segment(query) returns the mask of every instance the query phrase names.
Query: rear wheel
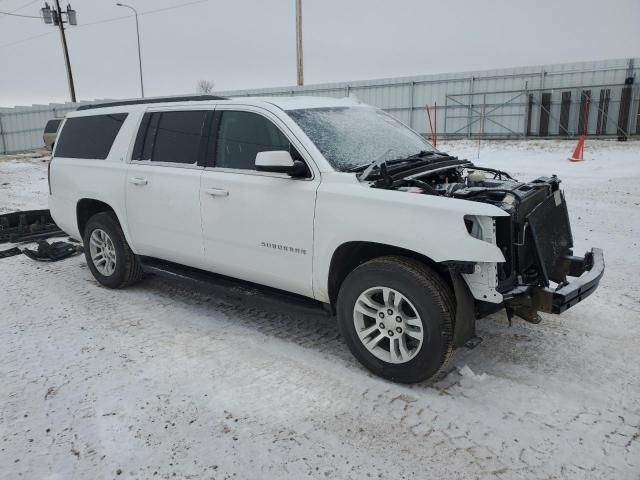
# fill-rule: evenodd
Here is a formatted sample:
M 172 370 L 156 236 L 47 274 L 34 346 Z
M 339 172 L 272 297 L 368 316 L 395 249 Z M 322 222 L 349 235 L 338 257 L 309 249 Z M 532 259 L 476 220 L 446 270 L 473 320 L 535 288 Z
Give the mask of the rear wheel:
M 364 366 L 377 375 L 400 383 L 416 383 L 430 378 L 440 370 L 452 353 L 453 321 L 455 310 L 452 292 L 440 276 L 423 263 L 405 257 L 382 257 L 363 264 L 350 273 L 343 283 L 339 293 L 337 305 L 338 319 L 342 335 L 353 354 Z
M 87 223 L 84 233 L 84 250 L 88 266 L 95 278 L 102 284 L 111 288 L 122 288 L 139 281 L 142 277 L 142 267 L 127 243 L 119 223 L 113 214 L 106 212 L 102 212 L 91 217 Z

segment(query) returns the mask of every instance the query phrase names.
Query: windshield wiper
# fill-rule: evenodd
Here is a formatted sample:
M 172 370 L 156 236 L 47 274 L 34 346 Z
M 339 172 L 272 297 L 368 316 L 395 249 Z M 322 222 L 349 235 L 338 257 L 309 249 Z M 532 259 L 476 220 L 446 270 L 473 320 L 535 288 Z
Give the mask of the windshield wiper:
M 384 161 L 384 157 L 391 149 L 377 159 L 371 162 L 353 167 L 347 170 L 349 172 L 356 172 L 364 170 L 373 164 L 378 165 L 382 163 L 392 164 L 414 159 L 419 158 L 422 156 L 431 155 L 437 152 L 425 151 L 421 151 L 415 154 L 410 155 L 406 157 L 402 157 L 388 160 Z
M 427 156 L 432 155 L 436 152 L 422 150 L 424 151 L 404 157 L 387 160 L 383 158 L 386 153 L 380 158 L 368 164 L 357 166 L 347 171 L 352 172 L 356 172 L 363 171 L 358 177 L 359 181 L 365 181 L 370 176 L 374 169 L 382 170 L 382 166 L 385 166 L 407 162 Z

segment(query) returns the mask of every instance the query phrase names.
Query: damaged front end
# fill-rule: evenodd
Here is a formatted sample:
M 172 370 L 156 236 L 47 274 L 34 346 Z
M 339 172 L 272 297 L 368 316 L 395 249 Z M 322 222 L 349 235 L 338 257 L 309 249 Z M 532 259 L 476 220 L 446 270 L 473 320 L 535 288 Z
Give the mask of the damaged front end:
M 475 166 L 471 162 L 442 154 L 434 154 L 427 161 L 417 162 L 410 167 L 382 168 L 372 183 L 373 187 L 397 190 L 420 194 L 434 195 L 492 204 L 507 212 L 509 216 L 490 218 L 467 216 L 464 221 L 469 235 L 495 243 L 503 253 L 505 261 L 497 264 L 476 264 L 473 276 L 467 274 L 465 279 L 476 300 L 476 316 L 481 317 L 504 306 L 510 321 L 513 314 L 535 324 L 541 321 L 538 312 L 560 314 L 595 291 L 604 272 L 604 260 L 602 250 L 593 248 L 582 257 L 573 256 L 573 240 L 566 202 L 557 176 L 542 177 L 529 182 L 519 182 L 504 171 Z M 484 287 L 488 276 L 495 299 L 474 292 L 474 279 L 479 279 Z

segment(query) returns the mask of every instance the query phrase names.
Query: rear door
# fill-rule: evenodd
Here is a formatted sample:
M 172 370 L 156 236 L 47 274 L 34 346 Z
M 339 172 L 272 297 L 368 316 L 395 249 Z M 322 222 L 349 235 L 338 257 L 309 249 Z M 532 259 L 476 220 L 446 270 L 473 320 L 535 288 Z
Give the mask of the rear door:
M 316 192 L 319 182 L 319 174 L 313 171 L 310 159 L 284 123 L 270 112 L 257 107 L 224 105 L 217 107 L 212 127 L 217 142 L 213 142 L 208 155 L 208 166 L 202 175 L 201 206 L 206 268 L 219 273 L 312 297 L 313 222 Z M 294 179 L 285 174 L 256 171 L 254 166 L 256 153 L 269 150 L 289 150 L 293 157 L 305 161 L 310 168 L 308 178 Z
M 173 109 L 161 111 L 148 111 L 142 119 L 126 178 L 126 203 L 128 228 L 137 253 L 196 267 L 201 266 L 203 250 L 199 194 L 204 155 L 210 129 L 207 125 L 212 113 L 205 110 L 185 110 Z

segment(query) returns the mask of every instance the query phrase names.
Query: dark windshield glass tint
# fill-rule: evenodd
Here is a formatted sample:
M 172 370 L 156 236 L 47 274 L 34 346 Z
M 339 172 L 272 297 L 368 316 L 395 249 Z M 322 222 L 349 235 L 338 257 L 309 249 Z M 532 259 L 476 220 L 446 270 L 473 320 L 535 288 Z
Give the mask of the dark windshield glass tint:
M 197 164 L 202 138 L 202 132 L 206 111 L 181 111 L 179 112 L 163 112 L 154 116 L 158 115 L 156 127 L 155 118 L 151 119 L 147 132 L 147 136 L 155 134 L 155 140 L 151 157 L 152 162 L 165 162 L 187 164 Z M 149 149 L 148 140 L 143 147 L 143 159 Z
M 258 152 L 281 150 L 292 151 L 289 141 L 273 123 L 260 115 L 249 112 L 231 111 L 223 111 L 218 133 L 218 145 L 216 155 L 216 167 L 243 169 L 254 169 L 256 156 Z
M 77 117 L 67 119 L 56 145 L 55 156 L 59 157 L 93 159 L 106 159 L 113 143 L 127 115 L 126 113 Z
M 345 171 L 381 159 L 389 160 L 408 156 L 423 151 L 431 151 L 435 149 L 419 135 L 379 109 L 364 106 L 342 107 L 292 110 L 287 111 L 336 170 Z

